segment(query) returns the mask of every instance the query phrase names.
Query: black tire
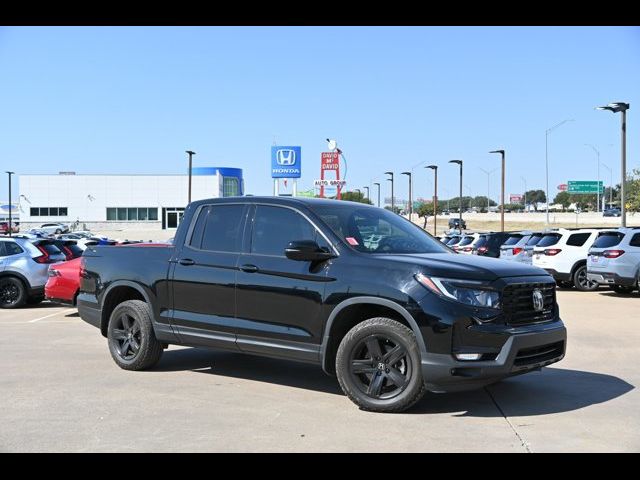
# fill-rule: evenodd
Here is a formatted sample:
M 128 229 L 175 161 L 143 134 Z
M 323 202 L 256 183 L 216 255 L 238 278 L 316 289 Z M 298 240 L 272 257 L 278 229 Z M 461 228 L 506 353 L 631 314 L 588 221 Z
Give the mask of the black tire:
M 397 321 L 382 317 L 377 317 L 362 322 L 353 327 L 342 340 L 339 346 L 336 359 L 336 372 L 339 383 L 344 392 L 360 409 L 377 412 L 401 412 L 411 407 L 424 395 L 426 388 L 422 375 L 420 351 L 413 331 Z
M 159 362 L 163 352 L 162 344 L 156 339 L 152 324 L 150 307 L 145 302 L 138 300 L 128 300 L 116 306 L 111 315 L 109 322 L 107 336 L 110 353 L 116 364 L 121 368 L 127 370 L 143 370 L 151 368 Z
M 565 289 L 570 289 L 574 286 L 572 282 L 568 281 L 559 281 L 557 284 L 558 288 Z
M 590 282 L 586 276 L 587 274 L 587 265 L 582 265 L 575 270 L 573 277 L 573 283 L 577 290 L 582 291 L 594 291 L 599 288 L 599 284 L 596 282 Z
M 611 289 L 615 292 L 619 294 L 630 294 L 634 291 L 635 287 L 633 286 L 612 285 L 611 284 Z
M 10 309 L 22 307 L 27 301 L 27 290 L 23 282 L 19 279 L 15 277 L 4 277 L 0 279 L 0 308 Z
M 27 302 L 28 305 L 35 305 L 39 304 L 46 299 L 45 298 L 44 296 L 30 296 L 32 297 L 28 297 Z

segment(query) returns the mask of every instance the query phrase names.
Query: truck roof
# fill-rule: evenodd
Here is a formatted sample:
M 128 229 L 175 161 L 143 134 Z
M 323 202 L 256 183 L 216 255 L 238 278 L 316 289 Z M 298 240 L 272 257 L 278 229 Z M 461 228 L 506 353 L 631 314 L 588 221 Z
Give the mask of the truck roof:
M 364 207 L 373 207 L 372 205 L 356 202 L 320 198 L 298 197 L 264 196 L 237 196 L 235 197 L 213 198 L 200 200 L 191 202 L 196 205 L 215 203 L 234 203 L 238 202 L 247 203 L 270 203 L 286 205 L 304 205 L 309 207 L 320 206 L 352 205 L 356 205 Z

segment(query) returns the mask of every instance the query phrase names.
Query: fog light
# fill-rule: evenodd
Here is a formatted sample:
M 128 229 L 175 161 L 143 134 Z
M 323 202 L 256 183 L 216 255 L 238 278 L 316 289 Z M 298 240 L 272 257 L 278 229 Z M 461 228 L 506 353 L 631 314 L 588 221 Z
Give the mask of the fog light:
M 479 360 L 482 356 L 482 354 L 478 353 L 460 353 L 458 354 L 454 354 L 457 360 L 466 361 L 474 361 Z

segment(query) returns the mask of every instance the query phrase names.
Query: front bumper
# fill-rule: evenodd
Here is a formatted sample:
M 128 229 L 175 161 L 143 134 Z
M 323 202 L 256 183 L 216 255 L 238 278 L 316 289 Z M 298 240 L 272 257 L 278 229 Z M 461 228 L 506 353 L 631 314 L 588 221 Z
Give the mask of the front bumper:
M 529 372 L 559 361 L 564 357 L 566 349 L 566 342 L 567 338 L 566 329 L 561 321 L 556 321 L 544 326 L 539 325 L 534 332 L 525 327 L 519 328 L 514 328 L 514 332 L 507 340 L 494 360 L 486 361 L 458 361 L 452 355 L 431 353 L 423 354 L 422 365 L 422 372 L 428 390 L 439 393 L 476 389 L 498 381 L 506 377 Z
M 624 277 L 612 272 L 603 272 L 599 273 L 589 272 L 588 271 L 587 276 L 590 281 L 594 281 L 600 284 L 607 285 L 633 286 L 637 283 L 635 277 Z

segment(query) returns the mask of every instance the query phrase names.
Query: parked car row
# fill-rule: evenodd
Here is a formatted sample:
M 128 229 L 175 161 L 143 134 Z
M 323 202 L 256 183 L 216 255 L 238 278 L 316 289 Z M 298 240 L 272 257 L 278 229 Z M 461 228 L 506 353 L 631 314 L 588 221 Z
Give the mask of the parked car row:
M 534 231 L 447 234 L 439 239 L 457 253 L 481 255 L 529 264 L 542 268 L 552 275 L 560 288 L 575 288 L 581 291 L 594 291 L 601 285 L 608 285 L 613 290 L 619 293 L 629 293 L 640 286 L 640 227 L 613 229 L 604 227 L 600 228 L 563 228 Z

